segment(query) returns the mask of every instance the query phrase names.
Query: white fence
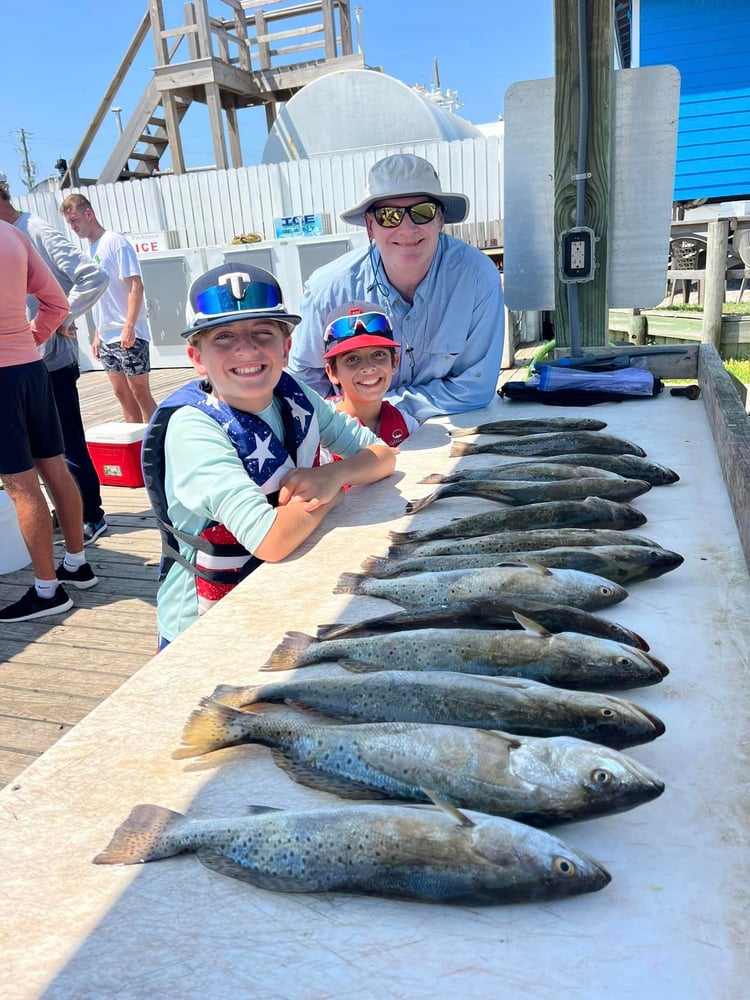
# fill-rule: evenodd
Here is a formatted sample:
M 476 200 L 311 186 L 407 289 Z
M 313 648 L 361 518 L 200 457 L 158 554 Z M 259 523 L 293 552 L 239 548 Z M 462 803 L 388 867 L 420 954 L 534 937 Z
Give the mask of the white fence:
M 103 226 L 128 235 L 165 231 L 173 233 L 173 245 L 178 248 L 199 248 L 229 244 L 234 236 L 244 233 L 257 233 L 267 240 L 275 239 L 274 219 L 296 215 L 321 214 L 328 216 L 331 234 L 353 232 L 353 228 L 340 221 L 339 213 L 357 203 L 364 194 L 368 170 L 375 161 L 392 152 L 414 152 L 430 160 L 437 169 L 444 190 L 468 194 L 471 206 L 467 222 L 487 226 L 502 219 L 502 140 L 494 136 L 450 142 L 419 143 L 406 147 L 374 149 L 357 153 L 225 170 L 207 170 L 75 189 L 87 196 Z M 31 210 L 66 231 L 58 206 L 68 191 L 48 191 L 13 198 L 18 208 Z

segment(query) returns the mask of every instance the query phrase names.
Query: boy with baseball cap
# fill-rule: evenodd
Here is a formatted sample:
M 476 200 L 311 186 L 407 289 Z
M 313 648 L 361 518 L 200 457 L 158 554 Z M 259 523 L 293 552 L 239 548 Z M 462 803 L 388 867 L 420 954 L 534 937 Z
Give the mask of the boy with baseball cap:
M 374 434 L 285 372 L 292 330 L 301 318 L 285 309 L 278 281 L 266 270 L 240 263 L 225 263 L 206 272 L 192 283 L 188 294 L 192 319 L 186 332 L 188 355 L 201 379 L 179 389 L 160 405 L 148 428 L 143 445 L 144 479 L 163 535 L 163 580 L 156 605 L 161 647 L 166 645 L 263 561 L 278 562 L 296 549 L 340 501 L 344 485 L 364 485 L 389 476 L 395 467 L 395 454 Z M 341 462 L 318 465 L 321 446 L 343 457 Z
M 390 446 L 397 447 L 418 427 L 418 421 L 383 398 L 398 367 L 399 345 L 394 339 L 390 322 L 384 310 L 379 305 L 364 301 L 351 301 L 332 311 L 327 318 L 323 339 L 325 368 L 328 379 L 340 392 L 340 397 L 334 401 L 338 410 L 355 417 Z

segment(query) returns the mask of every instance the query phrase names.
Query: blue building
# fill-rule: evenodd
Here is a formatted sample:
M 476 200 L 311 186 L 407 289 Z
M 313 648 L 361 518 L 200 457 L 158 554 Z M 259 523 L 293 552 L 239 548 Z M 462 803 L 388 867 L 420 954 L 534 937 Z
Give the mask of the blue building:
M 674 200 L 678 202 L 705 201 L 725 201 L 750 198 L 750 3 L 736 0 L 615 0 L 615 21 L 621 65 L 634 67 L 673 64 L 681 73 L 681 88 Z

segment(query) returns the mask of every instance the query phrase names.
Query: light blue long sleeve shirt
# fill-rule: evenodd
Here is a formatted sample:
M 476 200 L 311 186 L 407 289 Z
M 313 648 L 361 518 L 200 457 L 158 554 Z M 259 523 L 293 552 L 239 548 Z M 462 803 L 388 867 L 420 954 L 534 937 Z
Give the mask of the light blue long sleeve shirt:
M 499 273 L 490 259 L 479 250 L 442 233 L 429 271 L 418 287 L 412 304 L 408 303 L 389 282 L 376 247 L 359 248 L 317 270 L 308 280 L 300 308 L 303 320 L 293 333 L 289 372 L 325 396 L 334 392 L 326 376 L 323 356 L 323 332 L 329 312 L 347 301 L 362 300 L 380 304 L 390 317 L 395 339 L 400 345 L 400 362 L 386 399 L 421 422 L 431 416 L 466 411 L 486 406 L 495 393 L 502 355 L 504 330 L 503 294 Z

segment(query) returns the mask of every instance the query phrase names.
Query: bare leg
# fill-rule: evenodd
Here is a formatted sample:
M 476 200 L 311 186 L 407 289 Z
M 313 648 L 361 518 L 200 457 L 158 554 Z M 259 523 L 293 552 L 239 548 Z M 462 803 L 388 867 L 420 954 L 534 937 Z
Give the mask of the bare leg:
M 131 380 L 126 376 L 124 372 L 107 372 L 108 376 L 114 391 L 123 411 L 125 422 L 138 423 L 142 422 L 141 409 L 137 400 L 133 393 L 129 384 Z
M 83 513 L 81 496 L 78 487 L 69 470 L 63 456 L 56 456 L 52 458 L 35 460 L 36 468 L 43 479 L 53 499 L 57 516 L 64 538 L 67 552 L 78 553 L 83 550 Z
M 158 406 L 150 391 L 149 377 L 149 373 L 145 373 L 141 375 L 128 376 L 128 384 L 138 404 L 141 414 L 141 422 L 147 423 Z
M 15 505 L 19 526 L 30 555 L 35 575 L 38 579 L 47 581 L 54 580 L 56 575 L 54 563 L 52 521 L 50 512 L 41 490 L 36 468 L 24 472 L 5 475 L 1 477 L 7 493 Z M 64 460 L 59 456 L 59 461 L 64 465 Z

